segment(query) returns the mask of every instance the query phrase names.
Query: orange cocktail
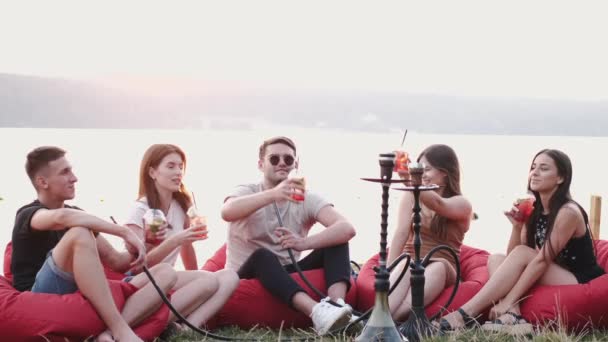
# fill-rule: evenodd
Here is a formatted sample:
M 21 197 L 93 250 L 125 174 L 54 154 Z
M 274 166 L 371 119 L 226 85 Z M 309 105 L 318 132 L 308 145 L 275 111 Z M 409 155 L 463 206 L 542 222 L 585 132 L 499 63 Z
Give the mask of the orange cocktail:
M 408 165 L 410 162 L 409 156 L 407 152 L 397 150 L 399 151 L 395 151 L 395 160 L 394 171 L 397 172 L 407 172 L 408 170 Z
M 190 227 L 197 227 L 200 232 L 197 236 L 202 238 L 207 237 L 208 233 L 207 220 L 206 216 L 200 214 L 198 210 L 194 205 L 188 209 L 187 214 L 190 220 Z

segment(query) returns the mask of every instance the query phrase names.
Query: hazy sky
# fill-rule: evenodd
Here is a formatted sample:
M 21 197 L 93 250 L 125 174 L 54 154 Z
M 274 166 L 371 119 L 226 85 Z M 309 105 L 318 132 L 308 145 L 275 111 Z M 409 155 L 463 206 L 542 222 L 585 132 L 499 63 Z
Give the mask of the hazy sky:
M 3 2 L 0 6 L 0 72 L 87 79 L 117 77 L 189 78 L 199 80 L 239 82 L 264 86 L 346 89 L 387 90 L 460 95 L 519 96 L 591 100 L 608 100 L 608 19 L 608 1 L 417 1 L 412 3 L 375 1 L 218 1 L 214 2 L 106 1 L 43 1 L 20 1 Z

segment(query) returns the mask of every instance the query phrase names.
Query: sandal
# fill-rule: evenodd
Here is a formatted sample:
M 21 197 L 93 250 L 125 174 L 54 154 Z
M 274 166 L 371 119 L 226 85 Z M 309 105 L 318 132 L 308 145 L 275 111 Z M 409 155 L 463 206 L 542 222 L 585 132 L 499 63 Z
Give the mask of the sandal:
M 478 324 L 477 320 L 465 312 L 462 308 L 458 308 L 457 311 L 461 316 L 465 325 L 461 328 L 453 328 L 449 322 L 445 318 L 441 318 L 439 322 L 439 331 L 443 333 L 458 330 L 463 328 L 468 329 Z
M 532 325 L 522 316 L 511 311 L 507 311 L 507 312 L 500 316 L 509 315 L 515 319 L 512 321 L 504 321 L 499 318 L 494 319 L 493 321 L 489 321 L 485 322 L 482 326 L 482 330 L 496 332 L 501 332 L 506 333 L 512 335 L 529 335 L 533 334 L 534 330 Z

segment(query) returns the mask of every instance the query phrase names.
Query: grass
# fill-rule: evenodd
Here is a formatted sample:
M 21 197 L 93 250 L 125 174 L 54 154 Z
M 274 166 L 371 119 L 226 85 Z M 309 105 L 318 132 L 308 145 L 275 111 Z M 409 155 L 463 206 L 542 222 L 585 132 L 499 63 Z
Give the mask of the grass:
M 477 342 L 491 342 L 495 341 L 502 342 L 513 341 L 518 342 L 522 341 L 543 342 L 574 341 L 572 342 L 585 341 L 593 342 L 600 341 L 608 341 L 608 330 L 603 330 L 586 331 L 578 333 L 569 333 L 564 329 L 559 326 L 552 325 L 540 328 L 536 330 L 534 336 L 513 336 L 503 333 L 496 333 L 483 331 L 480 329 L 472 329 L 463 331 L 445 336 L 436 337 L 432 337 L 422 340 L 430 342 L 454 342 L 458 341 Z M 248 331 L 242 330 L 237 327 L 227 327 L 213 331 L 213 333 L 234 338 L 242 338 L 253 339 L 257 341 L 278 341 L 292 339 L 300 341 L 338 342 L 345 341 L 353 341 L 360 331 L 355 331 L 349 335 L 333 336 L 320 338 L 310 329 L 305 330 L 299 329 L 295 329 L 273 330 L 265 328 L 261 328 L 253 329 Z M 193 332 L 185 332 L 173 336 L 165 341 L 169 342 L 214 341 L 216 340 L 204 337 Z M 159 339 L 156 341 L 163 341 Z

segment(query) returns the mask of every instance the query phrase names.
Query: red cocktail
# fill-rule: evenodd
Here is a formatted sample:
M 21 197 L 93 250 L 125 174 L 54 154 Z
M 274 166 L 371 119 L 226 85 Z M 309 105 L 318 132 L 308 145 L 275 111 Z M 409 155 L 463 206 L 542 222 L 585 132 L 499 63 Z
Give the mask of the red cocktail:
M 410 161 L 408 153 L 404 151 L 395 151 L 395 160 L 394 171 L 397 172 L 407 172 L 408 170 L 408 165 Z
M 305 190 L 301 190 L 295 187 L 293 195 L 292 193 L 292 198 L 297 201 L 304 201 L 305 199 Z M 304 177 L 292 177 L 291 180 L 296 183 L 300 184 L 304 189 L 306 186 L 306 182 Z
M 532 213 L 534 207 L 535 197 L 532 195 L 526 195 L 517 199 L 515 205 L 519 210 L 514 216 L 515 219 L 520 222 L 526 222 Z

